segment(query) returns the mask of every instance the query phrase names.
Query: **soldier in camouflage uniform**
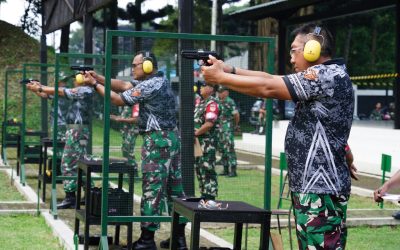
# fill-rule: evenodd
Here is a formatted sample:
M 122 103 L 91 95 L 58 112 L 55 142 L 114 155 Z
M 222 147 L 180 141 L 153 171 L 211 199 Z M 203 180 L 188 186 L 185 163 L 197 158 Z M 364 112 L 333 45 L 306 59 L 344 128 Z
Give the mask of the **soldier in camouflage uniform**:
M 273 98 L 283 100 L 293 100 L 296 104 L 295 113 L 288 126 L 285 141 L 285 151 L 287 159 L 289 182 L 294 212 L 299 249 L 345 249 L 347 234 L 346 218 L 348 201 L 350 197 L 351 181 L 349 167 L 346 161 L 346 153 L 345 149 L 352 124 L 354 108 L 354 93 L 351 81 L 344 60 L 340 58 L 332 59 L 334 37 L 326 28 L 311 24 L 306 24 L 294 30 L 292 34 L 294 38 L 290 49 L 291 62 L 296 73 L 285 75 L 271 75 L 264 72 L 254 71 L 232 67 L 210 56 L 210 62 L 213 66 L 201 66 L 203 76 L 207 82 L 223 85 L 241 93 L 264 98 Z M 317 46 L 317 51 L 314 47 L 318 42 L 321 47 Z
M 139 113 L 139 104 L 135 104 L 133 107 L 129 106 L 124 106 L 120 116 L 110 115 L 110 119 L 123 124 L 120 130 L 122 138 L 122 146 L 121 148 L 123 157 L 127 158 L 127 165 L 134 168 L 134 174 L 136 178 L 138 175 L 138 166 L 135 159 L 135 147 L 136 139 L 139 134 L 139 131 L 137 125 L 136 126 Z
M 216 141 L 217 137 L 216 124 L 218 119 L 219 111 L 218 103 L 213 95 L 215 91 L 213 86 L 204 84 L 200 89 L 201 98 L 197 98 L 196 101 L 194 113 L 194 123 L 195 135 L 199 140 L 203 153 L 203 155 L 195 158 L 195 169 L 200 189 L 201 197 L 210 200 L 214 200 L 218 193 L 218 184 L 217 175 L 215 170 L 216 154 Z
M 58 88 L 58 94 L 60 98 L 64 97 L 71 101 L 65 119 L 67 126 L 67 130 L 65 136 L 65 146 L 63 152 L 61 163 L 61 168 L 63 176 L 77 176 L 77 162 L 81 159 L 87 157 L 86 147 L 89 139 L 89 120 L 91 116 L 91 105 L 94 92 L 93 88 L 86 86 L 80 86 L 75 82 L 75 88 L 66 88 L 62 87 Z M 75 192 L 77 188 L 77 184 L 75 180 L 64 180 L 64 189 L 66 196 L 64 200 L 56 206 L 58 209 L 75 208 L 76 200 Z M 27 85 L 29 89 L 35 92 L 44 93 L 48 95 L 54 95 L 56 88 L 42 85 L 38 82 L 34 82 Z
M 142 186 L 141 215 L 148 216 L 161 215 L 166 208 L 165 203 L 167 203 L 168 213 L 172 208 L 172 197 L 185 197 L 183 189 L 180 154 L 180 137 L 177 128 L 177 123 L 175 111 L 175 99 L 169 82 L 162 74 L 157 72 L 157 63 L 154 54 L 149 52 L 138 52 L 132 61 L 132 71 L 134 79 L 131 83 L 116 79 L 111 79 L 111 99 L 112 103 L 119 106 L 139 104 L 139 114 L 138 125 L 140 133 L 143 137 L 142 156 Z M 153 222 L 141 222 L 141 237 L 133 244 L 133 249 L 137 250 L 142 249 L 150 250 L 157 249 L 154 239 L 154 233 L 159 227 L 159 223 Z M 85 82 L 94 86 L 98 93 L 104 96 L 104 76 L 99 75 L 92 71 L 85 75 Z M 185 224 L 181 224 L 179 228 L 179 245 L 178 249 L 182 250 L 187 249 L 184 232 Z M 147 67 L 152 64 L 152 70 Z M 166 246 L 160 243 L 161 247 Z
M 229 91 L 225 86 L 220 86 L 218 90 L 218 98 L 220 110 L 219 114 L 220 113 L 217 125 L 218 137 L 217 151 L 221 153 L 221 160 L 220 162 L 224 169 L 220 175 L 224 175 L 230 177 L 236 177 L 237 175 L 236 166 L 237 168 L 237 160 L 234 143 L 234 129 L 238 127 L 240 117 L 233 99 L 229 97 Z

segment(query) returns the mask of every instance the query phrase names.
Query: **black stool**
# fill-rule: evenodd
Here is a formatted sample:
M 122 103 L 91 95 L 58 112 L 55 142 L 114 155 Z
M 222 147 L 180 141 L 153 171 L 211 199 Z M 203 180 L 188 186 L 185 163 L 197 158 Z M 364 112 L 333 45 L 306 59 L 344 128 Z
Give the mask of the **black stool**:
M 179 216 L 182 216 L 188 219 L 192 223 L 191 230 L 191 240 L 189 249 L 194 250 L 198 250 L 199 246 L 200 222 L 207 222 L 235 223 L 234 242 L 234 250 L 240 250 L 241 246 L 243 223 L 261 224 L 260 247 L 261 250 L 267 250 L 270 236 L 270 222 L 271 212 L 266 210 L 255 207 L 243 202 L 235 201 L 215 201 L 222 204 L 223 208 L 228 204 L 228 209 L 212 209 L 200 208 L 198 207 L 199 201 L 198 199 L 187 199 L 176 198 L 174 202 L 172 218 L 171 239 L 171 249 L 177 249 L 177 229 L 179 222 Z

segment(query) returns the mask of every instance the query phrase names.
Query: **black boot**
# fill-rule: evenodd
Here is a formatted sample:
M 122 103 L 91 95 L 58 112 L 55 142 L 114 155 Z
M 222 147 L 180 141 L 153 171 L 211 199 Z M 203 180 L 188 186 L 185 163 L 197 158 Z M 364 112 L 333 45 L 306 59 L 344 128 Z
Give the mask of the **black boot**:
M 237 176 L 236 169 L 232 169 L 228 176 L 229 177 L 236 177 Z
M 64 200 L 61 203 L 57 204 L 57 209 L 62 209 L 75 208 L 76 204 L 76 197 L 75 192 L 66 192 L 66 196 Z
M 142 230 L 141 235 L 139 239 L 133 243 L 133 245 L 132 249 L 135 250 L 157 250 L 156 244 L 154 240 L 154 231 L 152 231 L 142 228 Z
M 229 168 L 224 166 L 224 168 L 223 172 L 222 172 L 218 175 L 222 176 L 226 176 L 229 175 Z
M 177 250 L 185 250 L 189 249 L 187 247 L 185 235 L 185 229 L 186 223 L 182 224 L 179 224 L 177 230 L 178 236 L 177 243 Z M 167 239 L 160 242 L 160 247 L 164 249 L 169 249 L 170 243 L 170 238 Z

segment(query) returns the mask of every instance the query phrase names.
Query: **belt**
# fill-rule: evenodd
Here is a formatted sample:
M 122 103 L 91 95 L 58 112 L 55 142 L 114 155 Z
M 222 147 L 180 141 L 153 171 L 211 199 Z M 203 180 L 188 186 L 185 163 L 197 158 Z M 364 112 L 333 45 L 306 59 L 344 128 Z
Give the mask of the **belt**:
M 90 126 L 87 124 L 67 124 L 67 128 L 70 129 L 79 129 L 84 128 Z
M 148 135 L 154 132 L 158 132 L 169 131 L 178 131 L 177 127 L 173 128 L 171 128 L 159 130 L 144 131 L 140 131 L 139 134 L 142 135 Z

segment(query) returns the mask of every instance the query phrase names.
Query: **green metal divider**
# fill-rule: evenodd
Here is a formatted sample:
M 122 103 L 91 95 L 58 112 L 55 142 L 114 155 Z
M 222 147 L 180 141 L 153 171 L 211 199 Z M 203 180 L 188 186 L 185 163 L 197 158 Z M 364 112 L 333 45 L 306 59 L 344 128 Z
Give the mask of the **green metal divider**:
M 6 148 L 6 140 L 8 124 L 8 86 L 9 76 L 12 74 L 22 74 L 22 70 L 20 69 L 9 69 L 5 71 L 5 81 L 4 85 L 5 89 L 4 90 L 3 108 L 3 112 L 2 133 L 2 143 L 1 156 L 4 162 L 4 163 L 8 165 Z M 19 123 L 17 120 L 15 123 Z
M 22 116 L 21 131 L 20 136 L 21 134 L 20 151 L 20 160 L 19 158 L 20 166 L 20 181 L 22 185 L 25 185 L 26 181 L 25 164 L 25 150 L 24 150 L 26 142 L 26 100 L 26 85 L 22 83 Z M 27 70 L 28 67 L 40 67 L 40 68 L 44 67 L 49 68 L 49 67 L 53 67 L 55 66 L 51 64 L 35 63 L 25 63 L 27 64 L 23 64 L 23 79 L 27 78 L 27 74 L 30 73 L 36 73 L 41 74 L 45 73 L 48 74 L 52 72 L 38 70 L 38 71 Z M 41 132 L 46 132 L 47 134 L 47 131 L 43 131 Z
M 171 221 L 171 216 L 154 216 L 150 217 L 132 216 L 108 216 L 108 196 L 107 194 L 109 178 L 109 152 L 110 140 L 109 136 L 110 122 L 110 101 L 111 79 L 111 71 L 113 54 L 112 49 L 112 41 L 114 37 L 127 37 L 150 38 L 157 38 L 189 40 L 194 40 L 244 42 L 263 42 L 268 44 L 268 51 L 274 51 L 275 45 L 275 39 L 267 37 L 252 37 L 240 36 L 218 35 L 195 34 L 175 33 L 153 32 L 143 32 L 137 31 L 133 32 L 108 30 L 106 34 L 105 75 L 104 116 L 104 141 L 102 174 L 103 172 L 102 188 L 101 231 L 100 249 L 108 249 L 107 232 L 107 226 L 109 222 L 123 222 L 158 221 Z M 265 181 L 264 208 L 270 211 L 271 205 L 271 185 L 272 151 L 272 99 L 268 99 L 266 104 L 267 110 L 266 128 L 267 134 L 266 139 L 265 162 Z M 268 67 L 264 70 L 273 74 L 274 71 L 274 53 L 268 53 Z

